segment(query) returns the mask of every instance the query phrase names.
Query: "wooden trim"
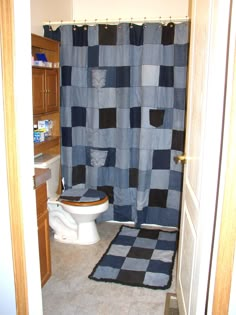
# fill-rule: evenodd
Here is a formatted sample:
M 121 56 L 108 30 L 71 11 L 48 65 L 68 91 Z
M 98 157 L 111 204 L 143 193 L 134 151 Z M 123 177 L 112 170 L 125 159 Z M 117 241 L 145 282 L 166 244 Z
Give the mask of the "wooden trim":
M 17 149 L 16 136 L 17 134 L 15 120 L 14 93 L 14 26 L 13 0 L 0 0 L 0 22 L 2 66 L 3 90 L 3 105 L 4 111 L 5 133 L 6 151 L 7 173 L 7 184 L 9 195 L 9 207 L 10 223 L 12 243 L 13 262 L 15 285 L 16 307 L 18 315 L 24 315 L 28 314 L 28 295 L 27 286 L 26 267 L 24 241 L 23 216 L 21 205 L 20 187 L 18 177 L 19 179 L 19 168 L 17 162 Z
M 219 242 L 217 262 L 215 284 L 213 306 L 213 314 L 215 315 L 228 314 L 231 286 L 231 282 L 234 259 L 235 244 L 236 236 L 236 187 L 235 183 L 236 173 L 236 148 L 235 144 L 236 124 L 236 47 L 234 53 L 234 73 L 231 103 L 229 141 L 227 159 L 227 167 L 225 181 L 224 195 L 222 216 L 221 220 L 220 237 Z
M 102 199 L 97 201 L 89 202 L 76 202 L 63 199 L 59 201 L 61 202 L 61 203 L 73 206 L 78 206 L 83 207 L 94 206 L 102 204 L 108 201 L 108 197 L 107 196 Z
M 55 51 L 59 50 L 59 42 L 56 41 L 48 38 L 45 38 L 41 36 L 35 34 L 31 34 L 31 35 L 32 46 L 38 47 L 43 49 Z

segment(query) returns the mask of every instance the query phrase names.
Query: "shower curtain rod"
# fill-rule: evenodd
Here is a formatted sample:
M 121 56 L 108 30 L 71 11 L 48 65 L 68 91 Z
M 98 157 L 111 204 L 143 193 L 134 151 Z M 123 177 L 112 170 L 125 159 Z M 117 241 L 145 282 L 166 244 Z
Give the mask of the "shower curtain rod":
M 110 25 L 115 24 L 126 23 L 137 24 L 161 22 L 182 22 L 189 21 L 189 17 L 188 16 L 182 17 L 171 17 L 173 16 L 165 17 L 161 17 L 157 18 L 149 18 L 147 19 L 146 17 L 139 19 L 132 18 L 123 20 L 122 18 L 116 19 L 107 19 L 109 18 L 103 19 L 98 19 L 90 20 L 92 19 L 87 20 L 87 19 L 82 20 L 64 21 L 63 20 L 59 21 L 45 21 L 44 20 L 43 25 L 57 26 L 64 25 L 87 25 L 106 24 Z

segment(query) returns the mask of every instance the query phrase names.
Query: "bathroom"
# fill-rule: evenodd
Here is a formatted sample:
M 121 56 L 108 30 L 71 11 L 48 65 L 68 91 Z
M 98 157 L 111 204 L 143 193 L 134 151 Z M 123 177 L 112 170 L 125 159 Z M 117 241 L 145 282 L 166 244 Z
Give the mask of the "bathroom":
M 39 18 L 40 19 L 40 23 L 38 24 L 42 23 L 42 19 L 43 21 L 45 20 L 47 21 L 52 20 L 72 20 L 71 16 L 66 16 L 65 19 L 64 18 L 66 11 L 67 10 L 63 10 L 63 14 L 61 13 L 60 12 L 60 17 L 54 16 L 51 13 L 50 17 L 40 17 L 40 10 L 37 3 L 37 14 L 36 14 Z M 178 14 L 174 13 L 170 15 L 173 16 L 184 16 L 189 15 L 184 13 L 188 10 L 185 6 L 186 11 L 182 10 L 181 14 Z M 168 16 L 171 14 L 165 12 L 164 11 L 163 15 Z M 98 10 L 96 10 L 96 19 L 97 17 L 99 18 L 98 14 Z M 44 8 L 49 5 L 46 4 L 42 6 Z M 109 18 L 113 16 L 111 15 L 113 14 L 109 13 Z M 88 12 L 83 12 L 83 14 L 87 16 L 88 15 L 84 14 Z M 49 9 L 51 8 L 48 8 L 47 13 L 49 13 Z M 147 11 L 147 14 L 144 15 L 148 16 L 149 15 Z M 161 16 L 163 14 L 158 14 L 158 16 Z M 52 7 L 52 12 L 54 12 L 53 8 Z M 180 8 L 180 5 L 178 5 L 178 8 Z M 174 6 L 170 6 L 173 8 L 174 10 Z M 124 15 L 125 14 L 122 15 L 122 19 Z M 81 9 L 80 7 L 80 11 L 81 13 Z M 116 17 L 115 17 L 116 19 L 118 18 Z M 152 7 L 153 9 L 153 4 Z M 64 14 L 64 16 L 62 15 Z M 68 6 L 68 3 L 67 4 Z M 104 10 L 103 11 L 104 13 Z M 63 16 L 63 19 L 62 17 Z

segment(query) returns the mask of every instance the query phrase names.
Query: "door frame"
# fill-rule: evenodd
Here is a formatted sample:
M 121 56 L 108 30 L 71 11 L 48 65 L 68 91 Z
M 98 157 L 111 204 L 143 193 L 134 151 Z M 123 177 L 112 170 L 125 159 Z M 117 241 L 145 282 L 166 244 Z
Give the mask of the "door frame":
M 15 106 L 14 85 L 12 84 L 14 81 L 14 30 L 13 25 L 14 21 L 13 14 L 13 0 L 2 0 L 0 4 L 0 24 L 1 38 L 2 72 L 3 94 L 3 102 L 5 129 L 6 160 L 7 168 L 7 184 L 9 196 L 9 207 L 10 225 L 12 244 L 13 264 L 15 283 L 15 293 L 17 314 L 28 314 L 28 303 L 27 280 L 26 269 L 23 222 L 23 214 L 21 204 L 19 176 L 19 169 L 17 159 L 16 127 L 15 116 Z
M 33 145 L 32 83 L 31 50 L 30 11 L 30 0 L 2 0 L 0 3 L 0 42 L 2 71 L 1 76 L 2 85 L 3 111 L 4 128 L 2 137 L 5 145 L 3 152 L 6 163 L 6 189 L 8 193 L 8 206 L 4 207 L 4 211 L 9 212 L 9 222 L 6 222 L 9 226 L 11 241 L 11 247 L 14 278 L 15 294 L 11 294 L 11 299 L 15 301 L 16 315 L 36 314 L 42 315 L 42 298 L 38 246 L 37 223 L 35 192 L 33 186 L 34 164 L 33 158 L 34 154 Z M 5 285 L 7 290 L 7 282 Z
M 234 261 L 236 259 L 235 254 L 236 228 L 236 188 L 235 184 L 236 172 L 236 148 L 235 144 L 236 124 L 236 45 L 235 41 L 236 35 L 236 2 L 231 0 L 231 15 L 229 23 L 229 32 L 227 74 L 225 92 L 225 110 L 224 129 L 222 151 L 221 171 L 219 187 L 219 205 L 216 218 L 215 241 L 213 245 L 212 267 L 211 271 L 210 288 L 209 292 L 210 296 L 209 303 L 213 300 L 212 311 L 210 304 L 209 311 L 216 315 L 225 314 L 229 313 L 230 302 L 236 303 L 230 300 L 231 292 Z

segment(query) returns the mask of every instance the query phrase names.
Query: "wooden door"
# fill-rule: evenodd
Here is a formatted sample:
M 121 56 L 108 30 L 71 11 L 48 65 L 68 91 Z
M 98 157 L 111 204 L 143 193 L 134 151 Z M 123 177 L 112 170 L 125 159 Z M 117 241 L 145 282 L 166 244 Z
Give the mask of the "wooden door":
M 35 115 L 44 113 L 45 109 L 45 70 L 43 69 L 37 68 L 33 68 L 32 71 L 32 83 L 33 103 L 33 114 Z
M 225 81 L 228 28 L 230 1 L 226 0 L 192 0 L 189 70 L 187 112 L 187 119 L 185 153 L 186 163 L 184 169 L 184 176 L 181 219 L 177 275 L 177 292 L 180 314 L 206 314 L 209 272 L 210 272 L 211 255 L 217 199 L 220 162 L 221 142 L 223 124 Z
M 57 103 L 59 102 L 58 97 L 58 70 L 56 69 L 52 69 L 48 70 L 45 70 L 45 101 L 46 105 L 45 112 L 50 112 L 57 111 L 58 109 L 59 104 Z

